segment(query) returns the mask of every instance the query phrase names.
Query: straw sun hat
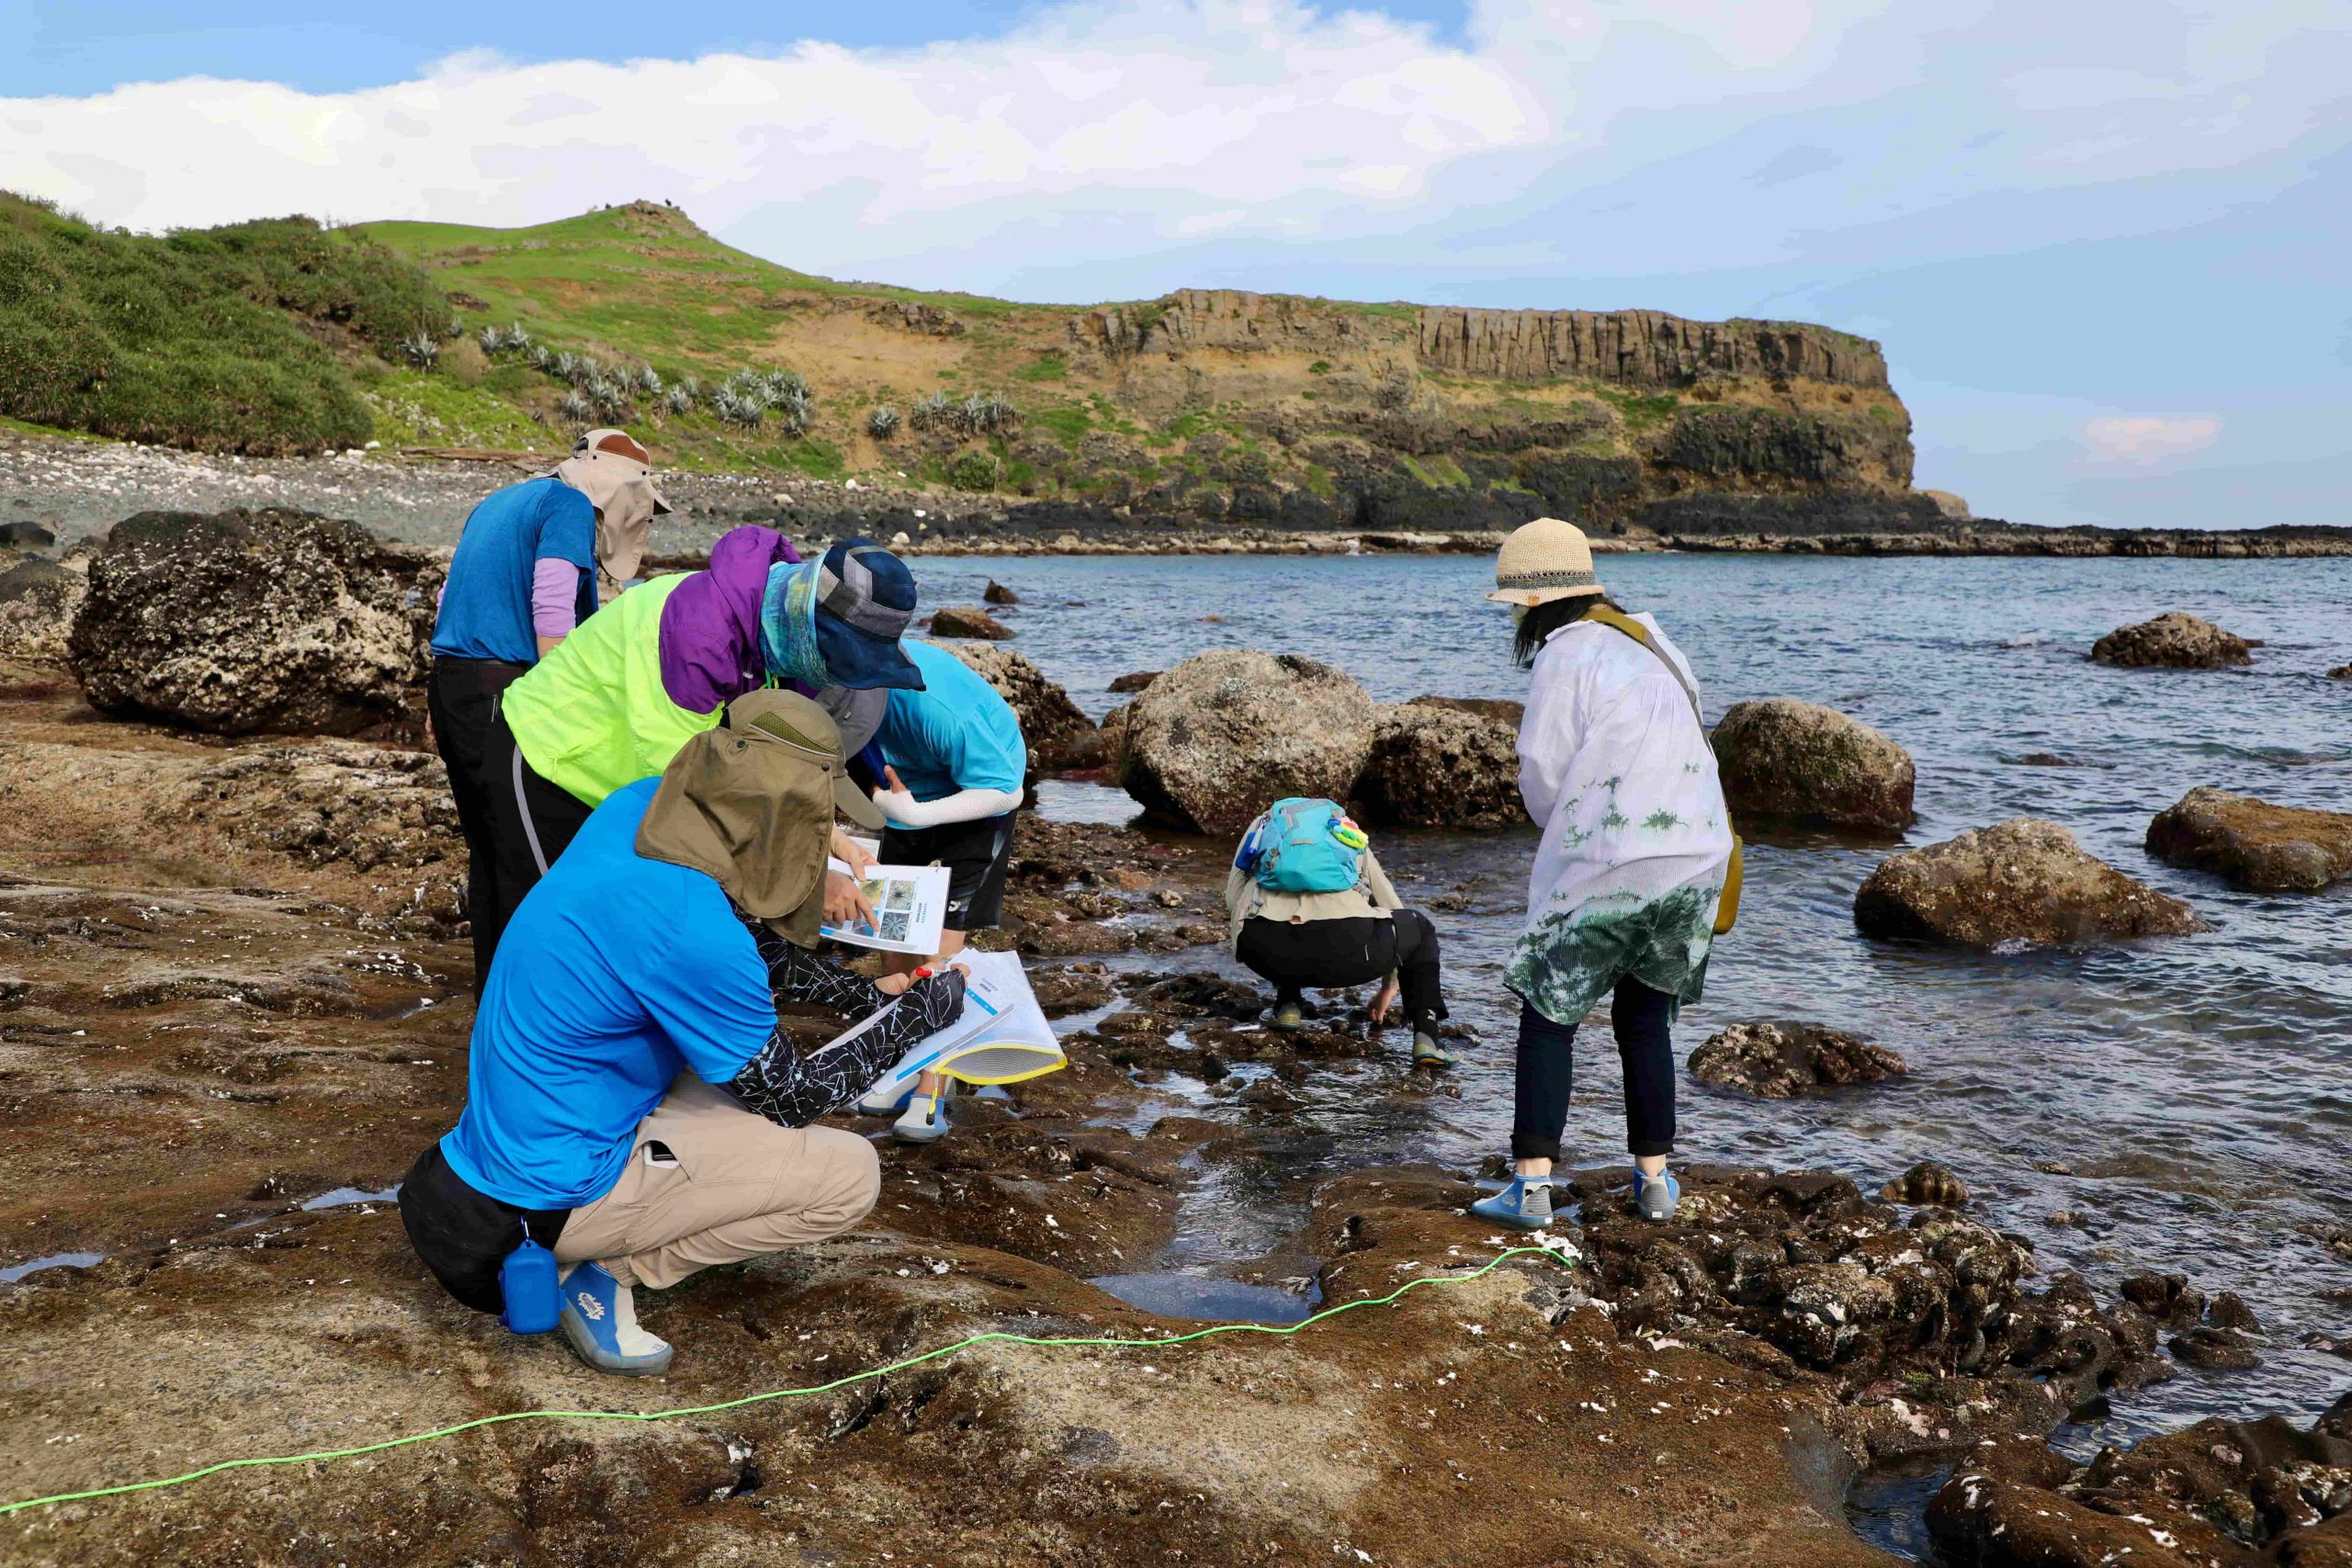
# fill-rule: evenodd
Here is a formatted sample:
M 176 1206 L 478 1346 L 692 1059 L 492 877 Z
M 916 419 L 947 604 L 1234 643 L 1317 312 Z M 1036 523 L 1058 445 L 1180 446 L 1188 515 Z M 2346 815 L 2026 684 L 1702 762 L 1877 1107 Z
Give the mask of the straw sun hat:
M 1538 518 L 1521 526 L 1509 536 L 1500 548 L 1496 565 L 1497 592 L 1486 596 L 1492 601 L 1528 608 L 1564 598 L 1600 595 L 1605 592 L 1594 574 L 1591 551 L 1584 532 L 1570 523 L 1554 518 Z

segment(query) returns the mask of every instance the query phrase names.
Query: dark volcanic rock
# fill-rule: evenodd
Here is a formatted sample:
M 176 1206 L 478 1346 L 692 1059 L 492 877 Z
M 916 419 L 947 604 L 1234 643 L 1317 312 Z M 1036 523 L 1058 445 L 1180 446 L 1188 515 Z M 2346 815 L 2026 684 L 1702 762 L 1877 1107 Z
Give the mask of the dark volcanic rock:
M 1955 1208 L 1967 1204 L 1970 1195 L 1964 1184 L 1949 1167 L 1935 1161 L 1919 1161 L 1883 1188 L 1880 1195 L 1883 1201 L 1927 1207 Z
M 55 546 L 58 537 L 51 529 L 36 522 L 13 522 L 0 525 L 0 548 L 32 551 L 46 550 Z
M 2255 891 L 2314 891 L 2352 874 L 2352 814 L 2278 807 L 2250 797 L 2200 785 L 2151 820 L 2145 840 L 2148 852 L 2173 865 L 2221 874 L 2234 886 Z
M 1717 1087 L 1741 1090 L 1766 1099 L 1787 1099 L 1822 1088 L 1877 1081 L 1907 1071 L 1904 1058 L 1893 1050 L 1871 1044 L 1853 1035 L 1813 1024 L 1773 1022 L 1739 1023 L 1710 1038 L 1690 1055 L 1689 1068 L 1695 1078 Z
M 264 730 L 347 735 L 413 711 L 428 666 L 430 632 L 443 569 L 424 553 L 388 543 L 356 525 L 297 512 L 243 511 L 214 514 L 146 513 L 119 524 L 90 564 L 89 592 L 74 620 L 67 658 L 90 703 L 102 709 L 227 735 Z
M 1867 936 L 1923 939 L 1984 949 L 2012 941 L 2060 944 L 2192 932 L 2204 928 L 2188 905 L 2148 887 L 2083 852 L 2065 829 L 2050 822 L 2020 817 L 1932 846 L 1891 856 L 1878 866 L 1857 892 L 1854 915 L 1858 928 Z
M 1377 824 L 1427 828 L 1492 829 L 1525 821 L 1517 786 L 1518 762 L 1515 728 L 1486 715 L 1447 707 L 1411 704 L 1380 708 L 1369 760 L 1355 786 L 1354 796 L 1367 820 Z
M 1148 687 L 1159 677 L 1159 671 L 1138 671 L 1122 674 L 1113 679 L 1105 689 L 1111 694 L 1117 694 L 1138 693 Z
M 1016 712 L 1029 752 L 1029 770 L 1033 774 L 1051 773 L 1070 763 L 1093 738 L 1095 728 L 1059 685 L 1048 680 L 1034 662 L 1019 652 L 983 644 L 951 645 L 947 649 L 982 676 Z
M 1346 799 L 1370 756 L 1376 722 L 1376 707 L 1360 685 L 1343 672 L 1303 657 L 1228 649 L 1197 655 L 1170 669 L 1136 697 L 1128 712 L 1121 784 L 1148 808 L 1216 834 L 1236 833 L 1276 799 L 1292 795 Z
M 2165 1274 L 2143 1272 L 2125 1278 L 2119 1290 L 2125 1300 L 2157 1322 L 2171 1325 L 2195 1322 L 2204 1311 L 2205 1295 L 2190 1284 L 2185 1275 L 2177 1273 Z
M 1784 698 L 1736 703 L 1725 713 L 1711 737 L 1727 805 L 1742 822 L 1859 829 L 1879 832 L 1898 832 L 1912 821 L 1916 770 L 1908 752 L 1880 732 L 1830 708 Z
M 0 656 L 47 663 L 63 660 L 73 620 L 85 594 L 88 581 L 84 572 L 42 558 L 30 556 L 0 573 Z
M 934 612 L 928 626 L 933 637 L 975 638 L 995 641 L 1011 639 L 1015 634 L 982 609 L 971 607 L 945 606 Z
M 996 605 L 1012 605 L 1021 603 L 1020 596 L 1012 590 L 990 579 L 987 584 L 982 596 L 985 604 Z
M 2099 662 L 2128 668 L 2162 667 L 2195 669 L 2213 669 L 2249 664 L 2251 649 L 2260 644 L 2237 637 L 2195 615 L 2171 611 L 2150 621 L 2116 629 L 2097 640 L 2091 656 Z

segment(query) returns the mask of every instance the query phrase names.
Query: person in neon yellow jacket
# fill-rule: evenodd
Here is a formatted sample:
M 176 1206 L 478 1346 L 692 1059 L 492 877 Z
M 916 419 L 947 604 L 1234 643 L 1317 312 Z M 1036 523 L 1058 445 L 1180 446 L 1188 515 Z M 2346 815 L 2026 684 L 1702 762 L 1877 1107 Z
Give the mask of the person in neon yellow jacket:
M 596 806 L 622 786 L 662 773 L 688 739 L 716 726 L 724 704 L 766 683 L 791 683 L 807 694 L 921 688 L 922 676 L 899 643 L 916 605 L 916 584 L 903 562 L 869 539 L 838 541 L 820 561 L 805 561 L 781 533 L 746 525 L 721 536 L 703 571 L 662 577 L 628 591 L 588 620 L 503 692 L 485 754 L 483 782 L 492 807 L 493 896 L 471 919 L 491 923 L 491 942 Z M 828 915 L 846 917 L 855 912 L 855 884 L 841 877 Z M 839 835 L 833 852 L 856 868 L 868 859 Z

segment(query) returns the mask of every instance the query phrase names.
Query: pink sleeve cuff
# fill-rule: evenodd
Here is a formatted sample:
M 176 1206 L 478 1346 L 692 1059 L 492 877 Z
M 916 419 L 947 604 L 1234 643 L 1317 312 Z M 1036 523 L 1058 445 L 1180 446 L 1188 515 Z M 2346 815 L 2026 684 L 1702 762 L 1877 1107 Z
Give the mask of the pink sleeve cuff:
M 576 627 L 580 570 L 571 562 L 558 558 L 541 558 L 533 565 L 532 617 L 536 636 L 554 639 L 565 637 Z

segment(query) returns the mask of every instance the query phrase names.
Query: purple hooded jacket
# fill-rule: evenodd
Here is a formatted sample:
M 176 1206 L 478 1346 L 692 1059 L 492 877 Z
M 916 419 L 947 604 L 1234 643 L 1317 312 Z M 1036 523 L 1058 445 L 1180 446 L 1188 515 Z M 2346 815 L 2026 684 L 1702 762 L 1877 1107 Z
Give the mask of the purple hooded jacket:
M 670 594 L 662 610 L 659 632 L 660 668 L 664 689 L 673 702 L 692 712 L 707 713 L 759 687 L 767 677 L 761 644 L 761 609 L 770 570 L 777 562 L 798 564 L 803 558 L 779 532 L 755 525 L 728 531 L 713 547 L 708 569 L 692 574 Z

